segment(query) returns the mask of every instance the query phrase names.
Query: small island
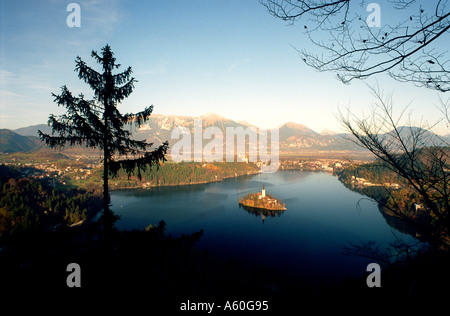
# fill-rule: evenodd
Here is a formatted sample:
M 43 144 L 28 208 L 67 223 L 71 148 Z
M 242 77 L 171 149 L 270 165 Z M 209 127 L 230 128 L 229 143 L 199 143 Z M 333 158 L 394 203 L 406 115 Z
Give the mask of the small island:
M 239 197 L 239 205 L 250 208 L 260 209 L 272 211 L 282 211 L 286 210 L 285 204 L 281 202 L 281 200 L 275 198 L 271 195 L 266 193 L 264 186 L 261 192 L 254 193 L 250 193 L 243 197 Z

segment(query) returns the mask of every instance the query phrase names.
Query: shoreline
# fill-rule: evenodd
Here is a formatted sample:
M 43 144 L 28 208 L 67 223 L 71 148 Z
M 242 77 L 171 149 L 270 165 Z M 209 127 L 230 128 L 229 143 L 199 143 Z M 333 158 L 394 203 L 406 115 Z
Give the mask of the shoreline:
M 271 208 L 255 206 L 248 205 L 241 202 L 239 202 L 239 205 L 243 205 L 241 206 L 244 207 L 255 209 L 261 210 L 274 211 L 284 211 L 288 209 L 286 208 Z
M 153 185 L 143 186 L 145 185 L 134 186 L 128 187 L 110 186 L 109 190 L 112 191 L 118 190 L 135 189 L 146 189 L 162 187 L 184 186 L 192 185 L 205 184 L 216 182 L 220 182 L 226 180 L 226 179 L 237 178 L 239 177 L 253 175 L 261 173 L 260 169 L 259 171 L 255 172 L 251 172 L 246 174 L 229 176 L 221 178 L 222 179 L 193 182 L 188 183 L 170 184 L 157 185 Z
M 185 186 L 191 185 L 206 184 L 216 182 L 220 182 L 231 178 L 235 178 L 252 175 L 259 174 L 261 173 L 260 169 L 259 171 L 247 173 L 247 174 L 228 176 L 217 180 L 213 180 L 196 182 L 187 183 L 171 184 L 155 185 L 143 186 L 143 185 L 127 187 L 122 187 L 114 186 L 114 187 L 110 184 L 109 190 L 112 191 L 118 190 L 135 189 L 146 189 L 162 187 Z M 325 173 L 337 177 L 336 173 L 323 170 L 314 170 L 292 169 L 280 169 L 275 172 L 285 171 L 290 172 L 306 172 L 321 173 Z

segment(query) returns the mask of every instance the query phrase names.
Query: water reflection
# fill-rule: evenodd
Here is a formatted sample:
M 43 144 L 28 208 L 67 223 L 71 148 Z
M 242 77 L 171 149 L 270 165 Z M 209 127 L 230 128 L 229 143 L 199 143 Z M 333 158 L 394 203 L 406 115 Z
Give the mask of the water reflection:
M 174 194 L 181 193 L 189 193 L 203 191 L 209 184 L 191 184 L 193 185 L 171 186 L 166 186 L 143 188 L 121 189 L 113 191 L 113 194 L 124 196 L 128 196 L 146 198 L 154 196 L 170 196 Z
M 408 234 L 412 236 L 419 237 L 420 235 L 415 227 L 407 222 L 403 219 L 397 216 L 387 209 L 380 205 L 378 205 L 378 209 L 388 225 L 403 233 Z
M 283 210 L 270 210 L 258 208 L 255 208 L 239 204 L 239 208 L 242 208 L 250 214 L 256 215 L 254 216 L 258 218 L 261 217 L 263 224 L 266 218 L 267 217 L 279 217 L 286 212 Z
M 111 202 L 115 211 L 122 219 L 115 224 L 119 230 L 144 229 L 150 224 L 156 224 L 163 219 L 167 224 L 167 231 L 174 236 L 201 230 L 205 232 L 197 247 L 218 256 L 261 263 L 309 278 L 332 279 L 339 277 L 354 276 L 358 277 L 366 271 L 367 264 L 373 259 L 345 256 L 342 252 L 342 245 L 367 243 L 374 240 L 381 250 L 389 246 L 393 239 L 391 226 L 393 221 L 384 218 L 373 201 L 362 201 L 360 213 L 356 207 L 362 195 L 348 190 L 337 178 L 329 174 L 297 172 L 279 172 L 272 174 L 261 174 L 227 179 L 223 181 L 206 184 L 115 191 L 111 193 Z M 239 207 L 238 200 L 240 196 L 260 190 L 263 186 L 272 194 L 288 205 L 289 211 L 280 211 Z M 407 242 L 416 240 L 395 230 Z

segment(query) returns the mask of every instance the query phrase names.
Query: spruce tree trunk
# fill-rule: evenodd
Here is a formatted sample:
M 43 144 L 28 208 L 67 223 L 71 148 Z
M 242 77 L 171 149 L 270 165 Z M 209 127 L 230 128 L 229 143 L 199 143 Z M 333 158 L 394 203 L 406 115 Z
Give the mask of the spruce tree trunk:
M 105 107 L 105 124 L 105 128 L 103 141 L 104 151 L 104 157 L 103 184 L 104 190 L 103 194 L 104 206 L 103 219 L 103 223 L 105 234 L 110 230 L 111 226 L 111 215 L 109 209 L 109 202 L 110 202 L 109 198 L 108 175 L 108 165 L 109 157 L 108 134 L 109 130 L 107 125 L 109 124 L 108 119 L 109 112 L 108 103 L 106 96 L 105 97 L 104 105 Z
M 105 146 L 104 151 L 104 175 L 103 173 L 104 190 L 103 194 L 104 206 L 103 216 L 104 220 L 104 228 L 105 230 L 109 229 L 110 224 L 109 221 L 110 217 L 109 208 L 109 198 L 108 177 L 108 151 L 107 146 Z

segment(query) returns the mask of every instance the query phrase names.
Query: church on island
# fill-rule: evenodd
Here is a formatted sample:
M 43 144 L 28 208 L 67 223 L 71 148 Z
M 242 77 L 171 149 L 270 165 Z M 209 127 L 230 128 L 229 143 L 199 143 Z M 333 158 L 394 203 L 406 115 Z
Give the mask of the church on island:
M 243 197 L 239 197 L 239 204 L 245 207 L 252 208 L 277 211 L 282 211 L 286 210 L 285 204 L 280 201 L 282 200 L 277 199 L 271 195 L 266 193 L 264 185 L 261 192 L 254 193 L 250 193 Z

